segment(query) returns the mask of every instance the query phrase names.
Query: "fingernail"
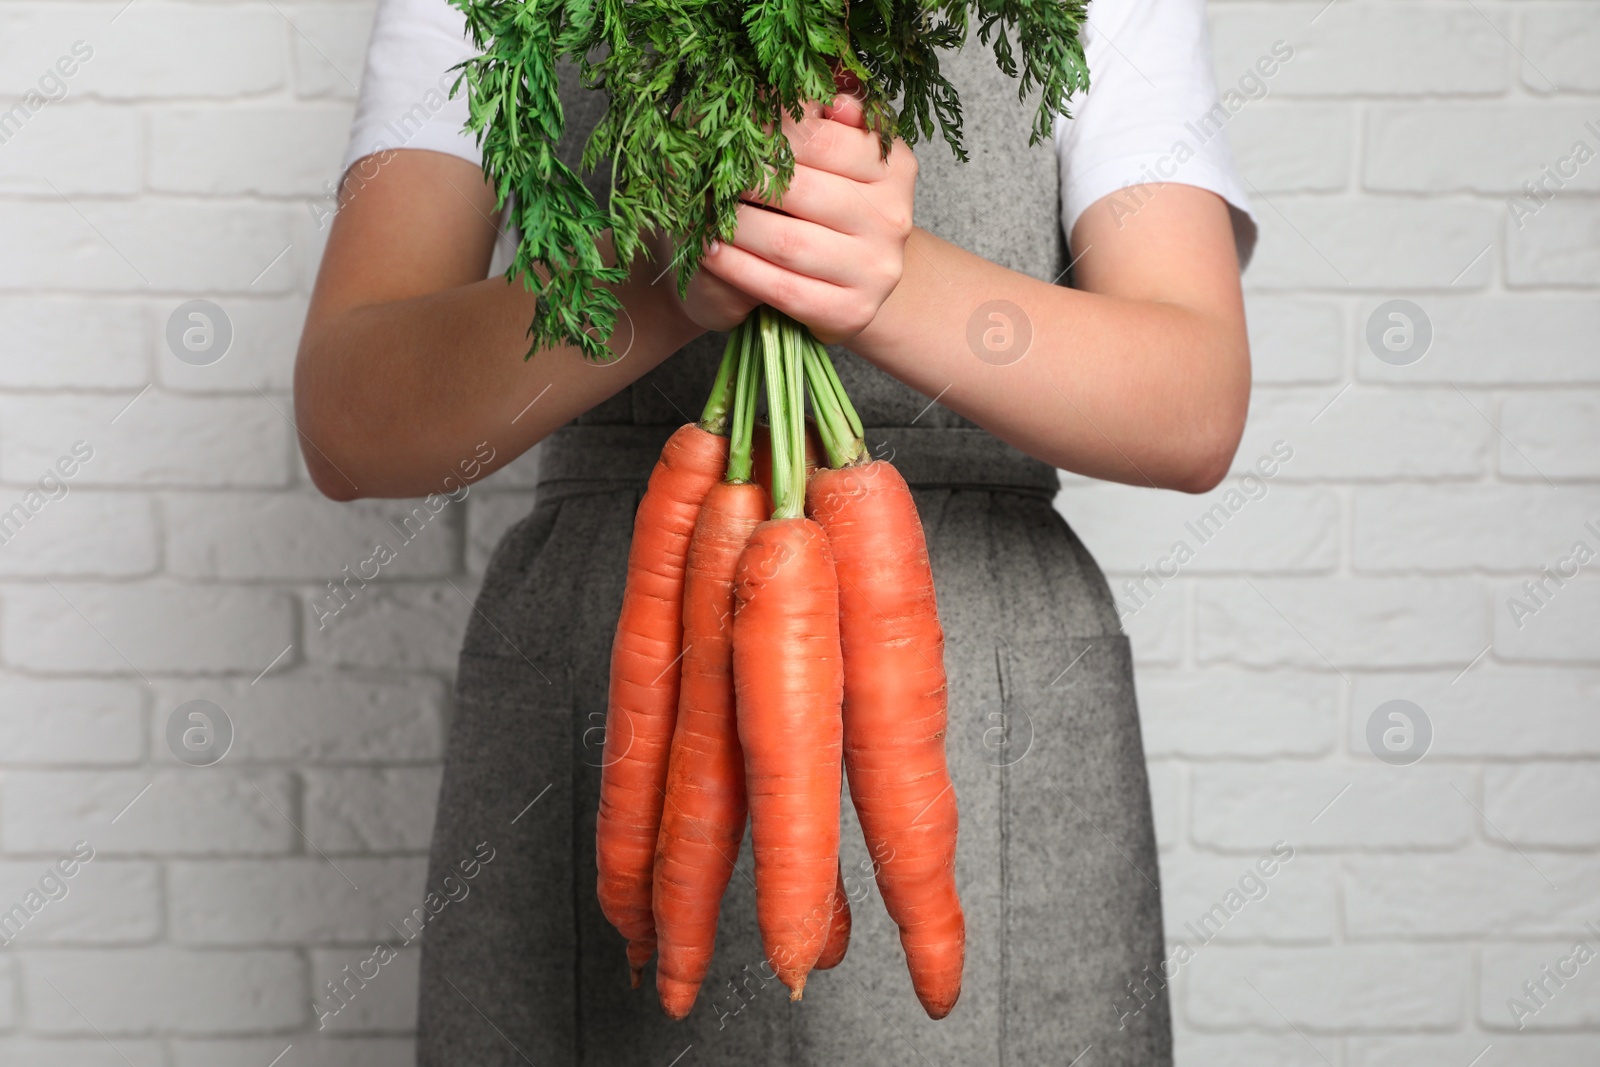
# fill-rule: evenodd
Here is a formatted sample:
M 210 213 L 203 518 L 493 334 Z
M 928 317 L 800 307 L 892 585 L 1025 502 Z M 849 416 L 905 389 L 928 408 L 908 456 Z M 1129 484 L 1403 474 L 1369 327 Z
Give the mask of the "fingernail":
M 721 241 L 714 239 L 709 242 L 707 249 L 707 255 L 714 255 L 721 249 Z

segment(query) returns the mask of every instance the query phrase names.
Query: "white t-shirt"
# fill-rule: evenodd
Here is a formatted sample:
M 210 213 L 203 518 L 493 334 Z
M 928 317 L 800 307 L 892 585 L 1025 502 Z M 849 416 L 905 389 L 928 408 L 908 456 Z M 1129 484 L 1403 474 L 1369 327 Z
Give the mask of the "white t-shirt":
M 1131 185 L 1169 181 L 1211 190 L 1230 205 L 1241 265 L 1249 262 L 1257 231 L 1228 147 L 1213 69 L 1204 0 L 1093 0 L 1084 36 L 1092 88 L 1070 104 L 1075 117 L 1056 121 L 1055 140 L 1061 160 L 1062 224 L 1068 236 L 1081 213 L 1097 201 Z M 472 135 L 464 129 L 468 109 L 464 93 L 451 100 L 452 68 L 475 53 L 465 34 L 464 16 L 444 0 L 379 0 L 359 100 L 344 166 L 388 149 L 424 149 L 450 154 L 480 165 L 482 158 Z

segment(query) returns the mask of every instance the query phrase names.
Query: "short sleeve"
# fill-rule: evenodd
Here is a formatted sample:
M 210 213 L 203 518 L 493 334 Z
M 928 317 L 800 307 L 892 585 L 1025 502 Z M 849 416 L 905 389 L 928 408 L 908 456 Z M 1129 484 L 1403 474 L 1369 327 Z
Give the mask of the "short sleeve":
M 1266 83 L 1252 71 L 1245 92 L 1231 91 L 1220 98 L 1214 71 L 1204 0 L 1098 0 L 1090 6 L 1084 38 L 1091 88 L 1073 106 L 1073 119 L 1057 119 L 1056 140 L 1061 159 L 1062 223 L 1068 236 L 1081 213 L 1100 199 L 1134 184 L 1172 182 L 1208 189 L 1223 198 L 1230 207 L 1241 268 L 1249 262 L 1258 231 L 1228 144 L 1226 125 L 1249 100 L 1264 95 Z M 1270 54 L 1264 59 L 1275 68 Z
M 466 34 L 465 16 L 445 0 L 380 0 L 376 11 L 357 108 L 342 169 L 369 155 L 391 149 L 421 149 L 450 154 L 480 165 L 482 157 L 472 134 L 464 129 L 469 114 L 464 90 L 452 100 L 450 91 L 459 73 L 451 68 L 477 54 Z

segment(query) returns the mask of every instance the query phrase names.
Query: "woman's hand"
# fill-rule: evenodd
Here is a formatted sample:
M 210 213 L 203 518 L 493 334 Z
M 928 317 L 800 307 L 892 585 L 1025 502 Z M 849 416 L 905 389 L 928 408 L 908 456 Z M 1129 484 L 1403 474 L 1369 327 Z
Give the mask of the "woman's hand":
M 707 253 L 683 303 L 686 315 L 705 330 L 728 330 L 760 304 L 769 304 L 807 325 L 825 344 L 849 340 L 871 323 L 902 277 L 906 242 L 910 236 L 917 162 L 909 147 L 897 139 L 887 160 L 882 159 L 877 135 L 866 130 L 861 108 L 845 86 L 831 106 L 808 104 L 801 122 L 784 117 L 784 128 L 797 158 L 793 180 L 781 201 L 761 201 L 753 195 L 738 210 L 738 228 L 732 243 L 715 245 Z

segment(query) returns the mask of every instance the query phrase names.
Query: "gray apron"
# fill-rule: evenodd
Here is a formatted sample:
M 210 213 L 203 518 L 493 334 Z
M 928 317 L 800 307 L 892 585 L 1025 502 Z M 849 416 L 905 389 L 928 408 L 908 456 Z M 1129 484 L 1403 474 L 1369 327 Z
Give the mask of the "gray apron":
M 634 512 L 662 443 L 702 406 L 725 338 L 709 334 L 543 443 L 535 509 L 505 535 L 492 560 L 463 647 L 427 887 L 449 898 L 428 921 L 422 947 L 418 1067 L 782 1065 L 1056 1065 L 1162 1067 L 1171 1060 L 1156 852 L 1129 654 L 1102 572 L 1053 507 L 1057 474 L 840 348 L 833 352 L 875 454 L 892 458 L 910 484 L 926 531 L 946 643 L 950 722 L 946 749 L 960 808 L 957 877 L 968 928 L 963 996 L 947 1020 L 929 1021 L 912 991 L 895 928 L 883 910 L 853 810 L 845 803 L 842 858 L 855 919 L 849 953 L 837 970 L 812 973 L 802 1002 L 793 1004 L 762 962 L 747 838 L 724 903 L 713 965 L 691 1017 L 673 1024 L 655 1000 L 653 965 L 639 990 L 630 990 L 623 940 L 603 919 L 596 898 L 595 829 L 611 641 L 620 606 Z M 992 261 L 1044 280 L 1057 280 L 1065 265 L 1054 145 L 1026 146 L 1032 107 L 977 45 L 951 57 L 947 68 L 962 94 L 970 163 L 956 164 L 941 139 L 919 147 L 918 225 Z M 569 79 L 562 86 L 570 128 L 585 137 L 600 104 Z

